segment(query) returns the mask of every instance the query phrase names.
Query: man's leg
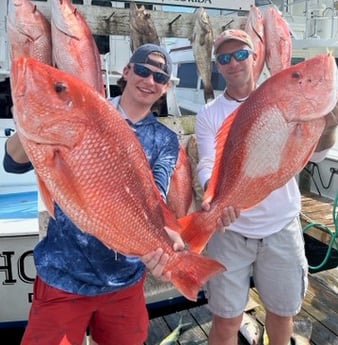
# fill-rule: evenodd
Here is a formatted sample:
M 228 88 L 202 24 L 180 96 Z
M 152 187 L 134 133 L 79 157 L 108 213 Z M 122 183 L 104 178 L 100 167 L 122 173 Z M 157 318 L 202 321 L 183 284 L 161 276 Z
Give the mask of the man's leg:
M 214 315 L 212 321 L 212 326 L 210 331 L 208 345 L 238 345 L 238 333 L 242 319 L 242 315 L 232 318 L 224 318 Z
M 293 317 L 287 317 L 279 316 L 271 312 L 267 311 L 265 325 L 270 345 L 287 345 L 289 344 L 293 329 Z

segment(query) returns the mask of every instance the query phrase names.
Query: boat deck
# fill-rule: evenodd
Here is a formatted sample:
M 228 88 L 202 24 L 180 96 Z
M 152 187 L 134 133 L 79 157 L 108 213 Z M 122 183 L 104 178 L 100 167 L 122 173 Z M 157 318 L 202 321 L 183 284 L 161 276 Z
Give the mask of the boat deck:
M 299 320 L 299 324 L 311 325 L 304 330 L 296 329 L 296 334 L 310 335 L 310 340 L 300 344 L 327 345 L 338 345 L 338 261 L 337 251 L 332 251 L 328 264 L 334 267 L 326 270 L 326 267 L 318 273 L 309 273 L 309 288 L 300 313 L 295 320 Z M 151 313 L 150 328 L 149 336 L 146 345 L 159 345 L 161 340 L 170 334 L 177 326 L 181 318 L 183 323 L 189 324 L 183 328 L 177 344 L 186 345 L 207 345 L 208 341 L 208 336 L 211 325 L 211 314 L 207 308 L 204 300 L 195 305 L 194 304 L 173 308 L 171 312 L 168 310 L 166 315 L 158 316 Z M 316 222 L 331 226 L 334 230 L 332 218 L 332 208 L 333 204 L 332 200 L 310 194 L 303 194 L 302 199 L 302 220 L 303 226 L 311 222 Z M 250 301 L 248 305 L 247 312 L 257 320 L 263 334 L 265 312 L 258 295 L 257 290 L 253 287 L 250 292 Z M 322 240 L 319 245 L 323 242 L 327 243 L 328 239 L 327 234 L 317 229 L 311 231 L 311 235 L 314 236 L 315 246 L 317 239 Z M 244 337 L 240 334 L 239 339 L 239 345 L 243 345 L 248 344 Z M 311 247 L 308 255 L 313 256 Z

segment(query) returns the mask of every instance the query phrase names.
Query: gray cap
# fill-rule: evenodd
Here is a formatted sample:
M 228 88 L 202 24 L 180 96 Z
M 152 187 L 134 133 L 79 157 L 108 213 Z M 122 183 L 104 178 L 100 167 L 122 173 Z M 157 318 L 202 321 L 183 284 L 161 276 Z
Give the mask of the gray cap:
M 160 46 L 159 45 L 147 43 L 141 46 L 136 49 L 131 57 L 129 62 L 132 63 L 137 63 L 150 64 L 155 66 L 158 67 L 163 70 L 166 74 L 171 75 L 172 69 L 172 62 L 170 57 L 166 50 Z M 165 64 L 159 63 L 149 58 L 149 55 L 154 52 L 158 52 L 158 53 L 162 54 L 165 59 Z

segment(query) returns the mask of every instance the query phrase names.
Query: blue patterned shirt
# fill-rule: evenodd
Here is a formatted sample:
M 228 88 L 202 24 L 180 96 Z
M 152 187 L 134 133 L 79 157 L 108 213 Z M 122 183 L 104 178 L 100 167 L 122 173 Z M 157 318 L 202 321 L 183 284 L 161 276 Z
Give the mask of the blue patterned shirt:
M 145 271 L 145 266 L 138 257 L 123 255 L 109 248 L 93 236 L 82 231 L 76 227 L 57 205 L 55 205 L 55 220 L 51 218 L 48 225 L 47 235 L 36 246 L 34 250 L 34 257 L 37 273 L 42 280 L 52 286 L 71 293 L 86 295 L 95 295 L 115 291 L 134 284 L 141 279 Z M 143 147 L 152 170 L 155 181 L 163 197 L 167 194 L 170 178 L 177 160 L 179 144 L 176 134 L 157 120 L 153 113 L 149 113 L 147 117 L 136 123 L 130 125 L 135 131 Z M 6 171 L 16 173 L 27 171 L 33 168 L 31 164 L 22 165 L 13 161 L 6 151 L 4 165 Z

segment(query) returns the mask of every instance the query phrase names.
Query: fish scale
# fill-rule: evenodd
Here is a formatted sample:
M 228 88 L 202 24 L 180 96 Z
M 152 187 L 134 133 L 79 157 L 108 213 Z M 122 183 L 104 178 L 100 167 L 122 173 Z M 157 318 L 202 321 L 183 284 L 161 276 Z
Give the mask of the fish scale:
M 192 252 L 187 249 L 177 252 L 173 251 L 173 244 L 164 228 L 182 232 L 175 216 L 164 202 L 156 185 L 148 162 L 142 147 L 135 134 L 117 110 L 100 94 L 86 83 L 67 73 L 32 59 L 20 58 L 12 62 L 11 77 L 11 85 L 14 104 L 14 111 L 18 134 L 25 150 L 36 171 L 43 200 L 49 212 L 53 217 L 53 202 L 57 203 L 64 212 L 80 229 L 95 236 L 109 247 L 123 254 L 141 256 L 160 248 L 170 257 L 165 270 L 171 272 L 171 281 L 186 298 L 195 301 L 201 286 L 214 275 L 224 271 L 225 267 L 217 261 Z M 43 89 L 44 97 L 40 97 Z

